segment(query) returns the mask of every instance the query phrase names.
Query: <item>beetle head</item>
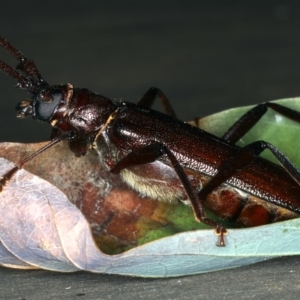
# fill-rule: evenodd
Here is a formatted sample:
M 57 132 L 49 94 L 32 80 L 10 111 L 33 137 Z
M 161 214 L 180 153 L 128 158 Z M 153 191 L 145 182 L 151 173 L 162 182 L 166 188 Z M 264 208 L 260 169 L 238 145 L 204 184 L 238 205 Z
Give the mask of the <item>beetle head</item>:
M 32 93 L 32 97 L 21 102 L 16 106 L 17 114 L 17 118 L 23 118 L 32 117 L 33 119 L 37 119 L 41 121 L 49 122 L 54 113 L 54 112 L 63 99 L 63 95 L 62 91 L 64 86 L 60 88 L 53 86 L 55 87 L 50 87 L 41 89 L 38 93 Z

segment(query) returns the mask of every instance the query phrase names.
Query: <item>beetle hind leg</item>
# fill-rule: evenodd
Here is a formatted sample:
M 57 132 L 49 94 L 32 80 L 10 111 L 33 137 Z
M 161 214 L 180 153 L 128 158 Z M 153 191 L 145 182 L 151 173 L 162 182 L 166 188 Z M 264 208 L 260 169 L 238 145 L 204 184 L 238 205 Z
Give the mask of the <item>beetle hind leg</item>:
M 200 199 L 197 194 L 183 168 L 175 156 L 164 144 L 158 143 L 154 143 L 149 145 L 135 150 L 131 152 L 126 156 L 116 163 L 116 165 L 110 171 L 115 174 L 120 173 L 123 169 L 138 165 L 150 163 L 155 161 L 163 155 L 167 155 L 167 156 L 179 178 L 190 201 L 193 209 L 196 220 L 210 226 L 214 227 L 216 230 L 216 234 L 220 236 L 217 245 L 218 246 L 225 246 L 225 240 L 224 236 L 227 232 L 224 226 L 217 222 L 206 217 L 206 215 Z
M 230 143 L 235 143 L 241 138 L 262 118 L 269 108 L 279 113 L 287 118 L 299 123 L 300 123 L 300 112 L 297 111 L 276 103 L 270 102 L 259 104 L 251 109 L 242 116 L 226 131 L 222 137 L 225 140 Z

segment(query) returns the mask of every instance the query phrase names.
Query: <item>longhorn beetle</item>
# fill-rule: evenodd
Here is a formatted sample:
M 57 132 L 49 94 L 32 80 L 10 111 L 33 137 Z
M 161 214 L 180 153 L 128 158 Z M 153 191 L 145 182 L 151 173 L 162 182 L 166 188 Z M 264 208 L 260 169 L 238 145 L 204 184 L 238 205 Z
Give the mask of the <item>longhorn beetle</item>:
M 78 88 L 70 84 L 50 86 L 43 78 L 32 60 L 28 59 L 5 39 L 0 36 L 0 45 L 20 62 L 15 69 L 0 60 L 0 69 L 17 80 L 17 86 L 30 94 L 31 98 L 21 102 L 16 107 L 18 118 L 28 117 L 49 123 L 52 127 L 51 142 L 19 163 L 2 177 L 0 184 L 1 190 L 13 174 L 27 162 L 46 149 L 63 140 L 67 140 L 71 151 L 77 156 L 83 156 L 89 151 L 97 151 L 99 157 L 112 173 L 119 173 L 124 181 L 134 190 L 142 195 L 162 201 L 176 202 L 178 200 L 191 204 L 196 220 L 214 227 L 219 237 L 217 246 L 225 246 L 226 229 L 219 223 L 206 217 L 204 208 L 210 210 L 221 218 L 237 222 L 245 226 L 253 226 L 298 217 L 300 212 L 300 171 L 280 151 L 271 144 L 264 141 L 254 142 L 242 148 L 234 145 L 265 113 L 270 108 L 300 123 L 300 113 L 274 103 L 264 103 L 255 107 L 243 116 L 220 138 L 178 120 L 166 96 L 157 88 L 150 88 L 137 104 L 122 101 L 115 103 L 107 98 L 83 88 Z M 283 168 L 257 156 L 265 149 L 269 149 L 279 161 Z M 161 100 L 166 114 L 150 109 L 157 96 Z

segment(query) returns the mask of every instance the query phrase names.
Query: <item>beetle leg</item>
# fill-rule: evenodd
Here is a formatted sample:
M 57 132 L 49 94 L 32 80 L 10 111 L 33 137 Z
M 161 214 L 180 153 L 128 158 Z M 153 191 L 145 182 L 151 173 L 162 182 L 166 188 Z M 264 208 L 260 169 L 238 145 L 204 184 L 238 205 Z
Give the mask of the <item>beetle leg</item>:
M 266 102 L 258 105 L 254 107 L 237 120 L 224 134 L 222 138 L 227 141 L 234 144 L 252 128 L 263 116 L 267 112 L 268 108 L 270 108 L 284 116 L 296 122 L 300 123 L 300 112 L 286 107 L 279 104 L 270 102 Z
M 161 90 L 155 87 L 151 87 L 138 102 L 137 105 L 142 106 L 149 108 L 151 108 L 155 101 L 156 97 L 158 97 L 162 103 L 165 113 L 175 118 L 177 118 L 174 110 L 168 99 Z
M 279 161 L 294 180 L 300 185 L 300 171 L 289 161 L 287 157 L 274 146 L 272 144 L 262 141 L 256 141 L 242 148 L 238 149 L 236 153 L 227 159 L 225 163 L 220 167 L 218 172 L 202 189 L 198 194 L 200 202 L 206 201 L 208 195 L 212 192 L 218 187 L 240 171 L 242 169 L 246 167 L 254 161 L 260 154 L 264 149 L 269 149 L 273 154 Z
M 138 165 L 150 163 L 156 161 L 160 156 L 167 155 L 183 186 L 191 202 L 195 217 L 197 221 L 202 222 L 208 225 L 216 228 L 216 232 L 220 237 L 217 246 L 225 246 L 224 235 L 226 233 L 226 229 L 219 223 L 206 217 L 206 215 L 202 205 L 200 201 L 198 201 L 198 195 L 194 190 L 184 170 L 175 156 L 164 144 L 159 143 L 155 143 L 138 149 L 133 151 L 116 163 L 116 164 L 110 171 L 115 174 L 126 168 Z

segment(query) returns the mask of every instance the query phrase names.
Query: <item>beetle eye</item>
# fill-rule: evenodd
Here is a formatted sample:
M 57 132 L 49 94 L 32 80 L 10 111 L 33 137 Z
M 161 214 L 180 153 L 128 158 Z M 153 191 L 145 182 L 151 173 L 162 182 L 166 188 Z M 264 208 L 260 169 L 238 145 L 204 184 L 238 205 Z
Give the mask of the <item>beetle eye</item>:
M 48 95 L 43 93 L 42 95 L 39 95 L 39 100 L 38 98 L 36 102 L 35 100 L 35 108 L 36 118 L 41 120 L 44 121 L 48 121 L 52 116 L 55 110 L 61 101 L 62 99 L 62 93 L 54 93 L 50 94 L 50 92 Z

